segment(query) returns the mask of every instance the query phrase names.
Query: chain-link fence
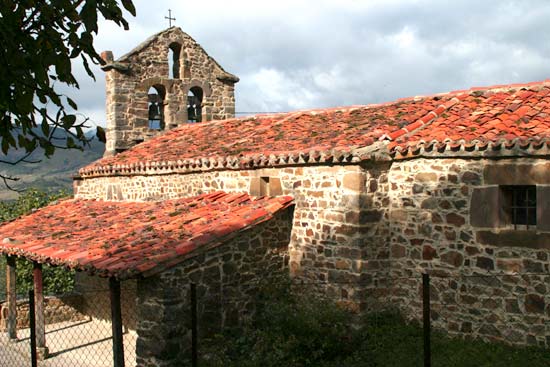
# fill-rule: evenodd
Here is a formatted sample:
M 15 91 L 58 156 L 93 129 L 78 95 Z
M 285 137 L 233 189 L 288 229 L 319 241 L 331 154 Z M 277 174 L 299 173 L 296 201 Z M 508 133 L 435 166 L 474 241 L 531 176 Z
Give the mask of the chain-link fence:
M 38 340 L 37 350 L 37 365 L 45 367 L 54 366 L 65 367 L 113 367 L 113 331 L 112 327 L 110 290 L 106 288 L 82 288 L 70 294 L 44 297 L 44 317 L 45 321 L 44 346 L 39 335 L 32 339 L 33 326 L 31 321 L 36 320 L 36 314 L 33 315 L 33 303 L 26 299 L 19 299 L 17 303 L 17 325 L 14 338 L 9 338 L 6 322 L 0 337 L 0 366 L 32 366 L 32 355 L 31 340 Z M 136 295 L 135 283 L 126 287 L 123 282 L 121 294 L 123 341 L 125 366 L 132 367 L 136 365 Z M 8 309 L 4 307 L 3 314 L 7 318 Z
M 550 365 L 550 274 L 462 274 L 448 275 L 437 273 L 412 275 L 388 280 L 384 271 L 383 276 L 372 273 L 355 281 L 335 282 L 291 279 L 250 280 L 244 283 L 197 285 L 186 300 L 185 312 L 171 321 L 181 333 L 163 337 L 177 339 L 179 363 L 204 367 L 261 366 L 344 366 L 348 367 L 371 366 L 546 366 Z M 113 335 L 111 315 L 111 296 L 109 287 L 80 287 L 77 292 L 45 300 L 47 357 L 38 361 L 38 366 L 113 366 Z M 17 339 L 10 341 L 5 330 L 0 337 L 0 366 L 30 366 L 29 301 L 21 298 L 18 302 Z M 135 366 L 137 337 L 136 282 L 123 282 L 121 286 L 121 303 L 125 366 Z
M 364 291 L 373 283 L 296 281 L 269 284 L 223 285 L 219 292 L 196 294 L 197 339 L 186 344 L 197 348 L 194 353 L 189 351 L 189 357 L 196 353 L 198 366 L 270 366 L 285 365 L 308 366 L 494 366 L 550 366 L 550 352 L 547 344 L 550 340 L 550 297 L 546 295 L 550 279 L 550 275 L 542 274 L 505 275 L 501 274 L 467 275 L 459 274 L 452 276 L 417 274 L 394 279 L 384 292 Z M 248 289 L 252 292 L 243 297 L 241 289 Z
M 331 282 L 306 280 L 271 280 L 267 281 L 253 280 L 245 284 L 224 284 L 218 292 L 196 292 L 197 340 L 188 342 L 190 346 L 196 345 L 197 365 L 202 367 L 261 366 L 391 366 L 422 365 L 423 332 L 418 320 L 407 320 L 400 315 L 398 307 L 389 302 L 390 292 L 377 292 L 373 289 L 366 295 L 365 290 L 374 285 L 372 281 Z M 193 351 L 188 351 L 189 358 L 194 355 Z M 389 284 L 376 284 L 386 288 Z M 421 296 L 416 302 L 422 304 Z M 250 291 L 243 295 L 243 289 Z M 377 299 L 368 298 L 369 294 Z

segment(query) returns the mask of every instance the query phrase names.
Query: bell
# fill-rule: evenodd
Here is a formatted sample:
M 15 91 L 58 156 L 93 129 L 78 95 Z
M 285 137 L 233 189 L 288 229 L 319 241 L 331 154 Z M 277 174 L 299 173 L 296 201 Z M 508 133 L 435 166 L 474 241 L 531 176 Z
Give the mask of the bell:
M 149 120 L 161 120 L 161 117 L 159 105 L 156 103 L 151 103 L 149 107 L 148 116 L 149 116 Z
M 192 106 L 188 106 L 187 113 L 188 111 L 188 121 L 195 121 L 196 119 L 196 115 L 195 111 L 196 111 L 194 107 Z

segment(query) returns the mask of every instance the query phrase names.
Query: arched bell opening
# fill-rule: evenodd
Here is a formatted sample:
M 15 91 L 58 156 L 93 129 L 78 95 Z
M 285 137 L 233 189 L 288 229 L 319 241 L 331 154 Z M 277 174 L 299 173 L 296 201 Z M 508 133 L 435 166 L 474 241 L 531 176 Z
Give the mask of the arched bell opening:
M 155 85 L 150 87 L 148 91 L 148 116 L 149 128 L 155 130 L 164 130 L 165 128 L 164 108 L 165 104 L 166 90 L 164 86 L 160 85 Z
M 180 79 L 180 64 L 181 48 L 182 48 L 181 44 L 174 42 L 169 45 L 168 54 L 169 73 L 168 77 L 171 79 Z
M 189 123 L 202 122 L 202 110 L 203 92 L 202 88 L 198 87 L 193 87 L 188 91 L 187 102 L 187 114 L 188 118 L 187 119 Z

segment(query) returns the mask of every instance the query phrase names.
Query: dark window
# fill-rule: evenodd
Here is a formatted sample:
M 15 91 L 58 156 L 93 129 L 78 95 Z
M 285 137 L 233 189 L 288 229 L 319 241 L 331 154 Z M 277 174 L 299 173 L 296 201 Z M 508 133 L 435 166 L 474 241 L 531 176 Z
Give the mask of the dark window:
M 160 85 L 155 85 L 150 88 L 148 92 L 148 116 L 149 128 L 155 130 L 164 130 L 165 126 L 164 115 L 164 101 L 166 92 L 164 86 Z
M 537 199 L 536 195 L 537 191 L 535 185 L 511 185 L 509 186 L 501 186 L 502 200 L 502 206 L 504 217 L 504 224 L 514 225 L 514 228 L 522 227 L 529 228 L 529 225 L 533 227 L 537 225 L 537 211 L 536 207 Z
M 169 79 L 180 79 L 180 63 L 181 45 L 177 43 L 173 43 L 169 45 L 168 55 L 169 73 Z
M 270 178 L 268 177 L 260 177 L 260 196 L 269 196 L 269 188 Z
M 192 123 L 195 122 L 202 122 L 202 106 L 203 92 L 200 87 L 194 87 L 189 90 L 187 100 L 188 122 Z
M 283 194 L 282 186 L 280 178 L 276 177 L 267 177 L 255 177 L 251 178 L 250 191 L 250 195 L 255 196 L 278 196 Z

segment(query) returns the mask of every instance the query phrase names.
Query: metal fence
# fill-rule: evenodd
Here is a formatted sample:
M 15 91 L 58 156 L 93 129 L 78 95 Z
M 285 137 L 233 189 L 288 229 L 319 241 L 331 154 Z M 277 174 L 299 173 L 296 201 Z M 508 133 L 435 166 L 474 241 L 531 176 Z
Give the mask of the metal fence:
M 340 295 L 337 305 L 351 314 L 347 325 L 339 324 L 339 318 L 334 325 L 324 325 L 320 322 L 309 322 L 307 312 L 317 312 L 310 308 L 299 320 L 294 308 L 281 309 L 284 296 L 263 298 L 261 294 L 247 300 L 239 297 L 226 285 L 223 292 L 215 295 L 195 295 L 192 299 L 191 313 L 194 339 L 190 343 L 193 349 L 189 353 L 192 366 L 233 366 L 230 358 L 236 357 L 234 348 L 248 350 L 242 346 L 249 342 L 243 335 L 243 330 L 258 330 L 265 326 L 253 316 L 260 310 L 290 329 L 280 334 L 289 340 L 284 347 L 300 338 L 300 332 L 307 334 L 307 344 L 295 346 L 298 354 L 312 347 L 309 356 L 326 353 L 328 359 L 332 353 L 358 355 L 357 359 L 345 359 L 326 365 L 371 366 L 490 366 L 503 365 L 499 358 L 509 358 L 510 366 L 550 366 L 550 293 L 550 274 L 456 274 L 451 276 L 435 272 L 393 279 L 386 289 L 377 295 L 377 302 L 371 299 L 375 291 L 372 283 L 340 282 L 293 281 L 289 285 L 293 293 L 309 298 L 311 305 L 318 309 L 316 317 L 328 320 L 332 317 L 323 307 L 329 308 Z M 327 345 L 321 334 L 335 333 L 338 328 L 343 328 L 337 336 L 342 341 L 338 347 Z M 255 351 L 261 354 L 269 354 L 279 347 L 268 343 L 267 348 Z M 221 324 L 221 331 L 213 332 L 212 322 Z M 305 366 L 314 365 L 295 359 L 295 365 Z M 365 333 L 356 339 L 352 337 L 357 331 Z M 307 330 L 294 329 L 296 323 Z M 209 313 L 208 321 L 203 321 L 205 312 Z M 259 358 L 257 364 L 246 365 L 266 365 Z M 248 362 L 257 356 L 248 355 Z M 309 308 L 303 302 L 300 307 Z
M 520 345 L 514 352 L 522 363 L 510 365 L 550 366 L 550 274 L 533 273 L 515 274 L 463 274 L 447 275 L 435 272 L 385 280 L 383 276 L 363 277 L 369 281 L 334 282 L 289 280 L 264 283 L 260 280 L 252 280 L 246 284 L 217 284 L 218 292 L 203 291 L 207 288 L 190 285 L 188 315 L 178 322 L 185 326 L 181 338 L 181 365 L 202 366 L 231 366 L 231 360 L 238 357 L 232 348 L 253 352 L 245 343 L 251 342 L 242 336 L 245 331 L 260 330 L 267 325 L 288 328 L 284 333 L 284 348 L 294 348 L 299 353 L 331 358 L 335 355 L 351 356 L 341 361 L 345 366 L 497 366 L 501 346 Z M 41 351 L 38 345 L 37 366 L 114 366 L 113 335 L 109 289 L 79 289 L 77 294 L 55 309 L 61 314 L 46 313 L 46 336 L 47 355 L 40 359 Z M 9 340 L 5 332 L 0 333 L 0 366 L 32 366 L 32 325 L 20 317 L 16 340 Z M 122 283 L 122 314 L 124 358 L 126 366 L 136 366 L 137 329 L 135 283 L 126 287 Z M 20 299 L 18 310 L 21 316 L 28 310 L 28 321 L 34 320 L 31 301 Z M 260 353 L 276 353 L 277 341 L 269 340 Z M 493 356 L 480 355 L 479 345 L 487 343 Z M 285 365 L 310 366 L 305 361 Z M 300 337 L 306 335 L 307 344 L 300 344 Z M 328 343 L 331 334 L 339 343 Z M 526 350 L 525 345 L 539 348 Z
M 0 365 L 18 367 L 28 366 L 89 367 L 109 367 L 114 365 L 113 344 L 113 332 L 109 289 L 80 289 L 79 293 L 45 298 L 45 340 L 41 341 L 36 329 L 36 310 L 33 291 L 29 292 L 28 299 L 18 300 L 18 312 L 16 338 L 9 338 L 7 331 L 0 334 Z M 135 299 L 130 299 L 124 300 L 124 293 L 135 294 L 135 289 L 123 287 L 123 304 L 122 313 L 124 358 L 125 366 L 131 367 L 136 366 L 136 345 L 137 337 L 135 329 Z

